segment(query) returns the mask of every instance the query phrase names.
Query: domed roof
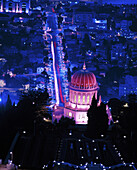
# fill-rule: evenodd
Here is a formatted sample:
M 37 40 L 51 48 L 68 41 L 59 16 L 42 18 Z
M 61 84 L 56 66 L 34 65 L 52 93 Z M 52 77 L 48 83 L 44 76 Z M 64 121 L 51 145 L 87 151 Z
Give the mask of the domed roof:
M 70 86 L 75 88 L 82 89 L 90 89 L 94 88 L 93 89 L 98 87 L 98 86 L 95 75 L 87 70 L 86 71 L 85 63 L 83 66 L 83 70 L 78 71 L 74 73 L 71 79 L 71 83 Z

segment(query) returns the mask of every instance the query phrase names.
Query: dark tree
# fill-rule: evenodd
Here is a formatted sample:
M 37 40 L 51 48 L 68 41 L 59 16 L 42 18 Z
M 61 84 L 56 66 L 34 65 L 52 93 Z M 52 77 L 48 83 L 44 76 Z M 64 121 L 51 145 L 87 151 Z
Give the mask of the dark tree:
M 110 108 L 111 106 L 111 111 L 112 115 L 114 115 L 118 116 L 120 112 L 122 104 L 122 103 L 119 99 L 115 98 L 111 98 L 113 99 L 110 99 L 108 104 L 109 106 Z
M 137 32 L 137 19 L 136 18 L 132 21 L 132 25 L 129 27 L 131 31 L 136 32 Z
M 67 51 L 64 57 L 64 58 L 65 63 L 68 59 L 68 56 Z
M 106 105 L 102 103 L 101 104 L 98 108 L 97 103 L 97 101 L 94 95 L 92 102 L 92 103 L 87 113 L 88 119 L 87 131 L 88 137 L 95 138 L 100 138 L 101 134 L 105 135 L 108 127 L 108 117 L 106 113 Z
M 84 36 L 83 43 L 85 47 L 86 50 L 90 50 L 91 48 L 91 42 L 88 34 L 85 34 Z
M 9 95 L 8 96 L 6 104 L 6 109 L 7 111 L 11 109 L 12 107 L 12 102 Z
M 68 80 L 70 83 L 71 79 L 71 72 L 69 67 L 68 69 Z

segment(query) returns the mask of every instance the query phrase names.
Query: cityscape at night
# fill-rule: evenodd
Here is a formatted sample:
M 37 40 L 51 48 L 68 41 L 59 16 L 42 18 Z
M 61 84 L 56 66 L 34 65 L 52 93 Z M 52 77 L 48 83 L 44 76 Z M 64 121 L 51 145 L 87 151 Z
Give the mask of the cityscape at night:
M 137 170 L 137 0 L 61 0 L 0 0 L 0 170 L 39 170 L 43 169 L 52 170 Z

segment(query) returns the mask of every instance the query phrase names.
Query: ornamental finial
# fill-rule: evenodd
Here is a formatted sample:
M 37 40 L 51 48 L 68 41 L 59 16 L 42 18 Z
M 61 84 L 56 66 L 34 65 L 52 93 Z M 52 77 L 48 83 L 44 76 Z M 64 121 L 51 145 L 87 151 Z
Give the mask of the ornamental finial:
M 84 60 L 83 69 L 84 70 L 86 70 L 86 67 L 85 62 Z

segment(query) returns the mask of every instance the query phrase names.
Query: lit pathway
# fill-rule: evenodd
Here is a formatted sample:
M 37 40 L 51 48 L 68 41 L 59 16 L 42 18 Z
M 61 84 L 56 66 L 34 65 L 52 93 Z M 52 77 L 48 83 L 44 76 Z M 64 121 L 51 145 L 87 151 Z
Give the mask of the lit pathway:
M 55 53 L 54 48 L 53 41 L 51 41 L 51 48 L 53 60 L 53 66 L 54 78 L 54 82 L 55 86 L 53 87 L 55 87 L 56 99 L 56 103 L 58 106 L 60 102 L 59 97 L 59 89 L 57 77 L 56 69 L 55 65 L 56 67 L 55 57 Z
M 57 27 L 56 14 L 50 12 L 47 17 L 47 21 L 49 26 L 53 32 L 51 34 L 51 49 L 53 60 L 53 65 L 54 81 L 55 94 L 56 98 L 56 105 L 61 106 L 64 104 L 63 96 L 62 91 L 61 79 L 59 67 L 59 57 L 57 52 L 57 48 L 56 44 L 57 44 L 56 36 L 58 32 Z

